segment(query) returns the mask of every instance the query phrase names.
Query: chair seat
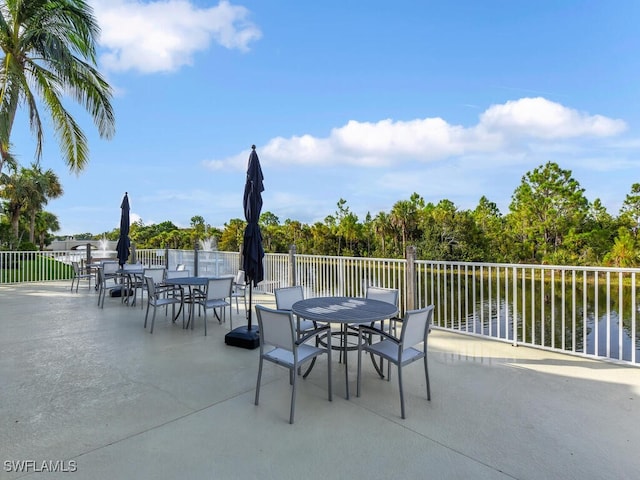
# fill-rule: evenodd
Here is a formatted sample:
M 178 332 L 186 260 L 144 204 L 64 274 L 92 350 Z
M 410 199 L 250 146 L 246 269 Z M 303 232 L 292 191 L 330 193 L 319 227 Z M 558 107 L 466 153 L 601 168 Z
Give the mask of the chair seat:
M 151 303 L 158 307 L 174 304 L 179 304 L 181 303 L 181 299 L 177 297 L 169 297 L 165 298 L 161 298 L 154 301 L 153 299 Z
M 212 300 L 207 300 L 202 303 L 205 308 L 218 308 L 227 307 L 231 305 L 227 302 L 223 300 L 219 299 L 210 299 Z
M 276 348 L 265 354 L 264 355 L 272 361 L 281 365 L 290 367 L 294 365 L 294 359 L 293 352 L 282 348 Z M 311 359 L 320 354 L 325 352 L 325 349 L 318 348 L 307 344 L 302 344 L 298 346 L 298 363 L 301 364 Z
M 315 325 L 313 321 L 304 319 L 300 319 L 299 321 L 299 325 L 298 330 L 301 332 L 308 330 L 311 330 L 316 328 L 316 323 Z
M 372 353 L 372 354 L 381 356 L 386 359 L 396 362 L 398 361 L 398 344 L 387 340 L 382 341 L 371 345 L 364 345 L 363 349 Z M 401 364 L 405 364 L 423 357 L 425 353 L 412 347 L 404 350 L 402 354 Z

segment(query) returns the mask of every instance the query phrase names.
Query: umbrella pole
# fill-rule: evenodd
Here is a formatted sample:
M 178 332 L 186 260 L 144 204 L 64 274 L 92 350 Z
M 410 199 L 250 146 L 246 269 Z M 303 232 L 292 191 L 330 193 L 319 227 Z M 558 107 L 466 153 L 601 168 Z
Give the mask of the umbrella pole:
M 252 316 L 252 282 L 250 282 L 249 285 L 249 309 L 247 313 L 248 324 L 248 328 L 249 332 L 251 330 Z

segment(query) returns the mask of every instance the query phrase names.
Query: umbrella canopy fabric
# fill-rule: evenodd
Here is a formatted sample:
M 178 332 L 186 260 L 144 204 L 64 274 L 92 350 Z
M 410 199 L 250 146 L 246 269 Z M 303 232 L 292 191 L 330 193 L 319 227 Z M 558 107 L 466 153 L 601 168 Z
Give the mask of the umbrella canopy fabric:
M 264 251 L 262 243 L 262 236 L 258 223 L 262 207 L 263 176 L 258 156 L 253 145 L 248 164 L 247 175 L 243 200 L 244 211 L 247 224 L 244 234 L 243 249 L 243 269 L 248 280 L 255 286 L 264 279 L 264 273 L 262 261 L 264 257 Z
M 130 242 L 129 238 L 130 222 L 130 209 L 128 197 L 128 193 L 126 191 L 121 206 L 121 210 L 120 233 L 116 249 L 119 263 L 120 266 L 124 265 L 128 260 L 130 253 Z

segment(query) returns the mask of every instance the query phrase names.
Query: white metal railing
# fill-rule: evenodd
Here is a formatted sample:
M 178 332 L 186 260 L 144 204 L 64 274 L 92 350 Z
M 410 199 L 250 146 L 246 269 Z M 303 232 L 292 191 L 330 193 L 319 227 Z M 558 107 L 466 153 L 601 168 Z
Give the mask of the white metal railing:
M 637 279 L 640 269 L 471 263 L 417 261 L 418 271 L 417 285 L 418 305 L 435 304 L 434 325 L 441 328 L 490 337 L 516 344 L 522 344 L 580 355 L 604 358 L 638 364 L 639 333 L 637 329 Z
M 0 251 L 0 284 L 47 281 L 52 280 L 71 279 L 73 275 L 73 270 L 71 266 L 71 261 L 86 262 L 86 254 L 81 251 L 58 251 L 54 252 L 26 251 Z
M 329 295 L 363 296 L 368 285 L 399 289 L 401 313 L 412 307 L 417 308 L 432 304 L 436 306 L 433 323 L 434 327 L 475 335 L 487 336 L 498 340 L 585 356 L 610 359 L 639 366 L 640 333 L 637 327 L 637 285 L 640 269 L 426 261 L 418 260 L 410 270 L 407 260 L 282 254 L 266 254 L 264 261 L 265 279 L 256 290 L 271 293 L 280 286 L 303 285 L 307 297 Z M 80 251 L 60 252 L 0 252 L 0 283 L 10 283 L 68 279 L 72 277 L 71 260 L 86 262 L 86 252 Z M 135 252 L 137 262 L 150 265 L 164 265 L 173 270 L 180 263 L 195 274 L 206 275 L 234 275 L 240 267 L 240 254 L 236 252 L 211 252 L 187 250 L 146 249 Z M 407 271 L 416 271 L 412 289 L 407 288 Z M 406 299 L 406 291 L 415 291 L 415 299 Z

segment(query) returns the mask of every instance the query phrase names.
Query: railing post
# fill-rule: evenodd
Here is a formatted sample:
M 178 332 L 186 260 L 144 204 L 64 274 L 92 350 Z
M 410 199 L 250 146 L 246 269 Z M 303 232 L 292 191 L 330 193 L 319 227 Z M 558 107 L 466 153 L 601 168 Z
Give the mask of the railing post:
M 416 307 L 416 294 L 417 290 L 416 281 L 417 278 L 416 273 L 416 246 L 406 246 L 406 263 L 405 282 L 406 286 L 405 291 L 405 304 L 407 310 L 414 310 Z
M 91 254 L 91 244 L 89 243 L 87 243 L 86 250 L 86 263 L 87 265 L 93 262 L 90 260 L 92 259 Z
M 137 256 L 135 244 L 131 244 L 131 262 L 129 263 L 136 264 L 137 262 Z
M 289 261 L 288 265 L 289 269 L 288 275 L 289 279 L 289 286 L 297 286 L 295 255 L 296 257 L 296 248 L 295 244 L 291 244 L 289 251 Z
M 164 251 L 165 261 L 165 269 L 168 270 L 169 270 L 169 251 L 168 247 L 165 247 L 165 253 Z

